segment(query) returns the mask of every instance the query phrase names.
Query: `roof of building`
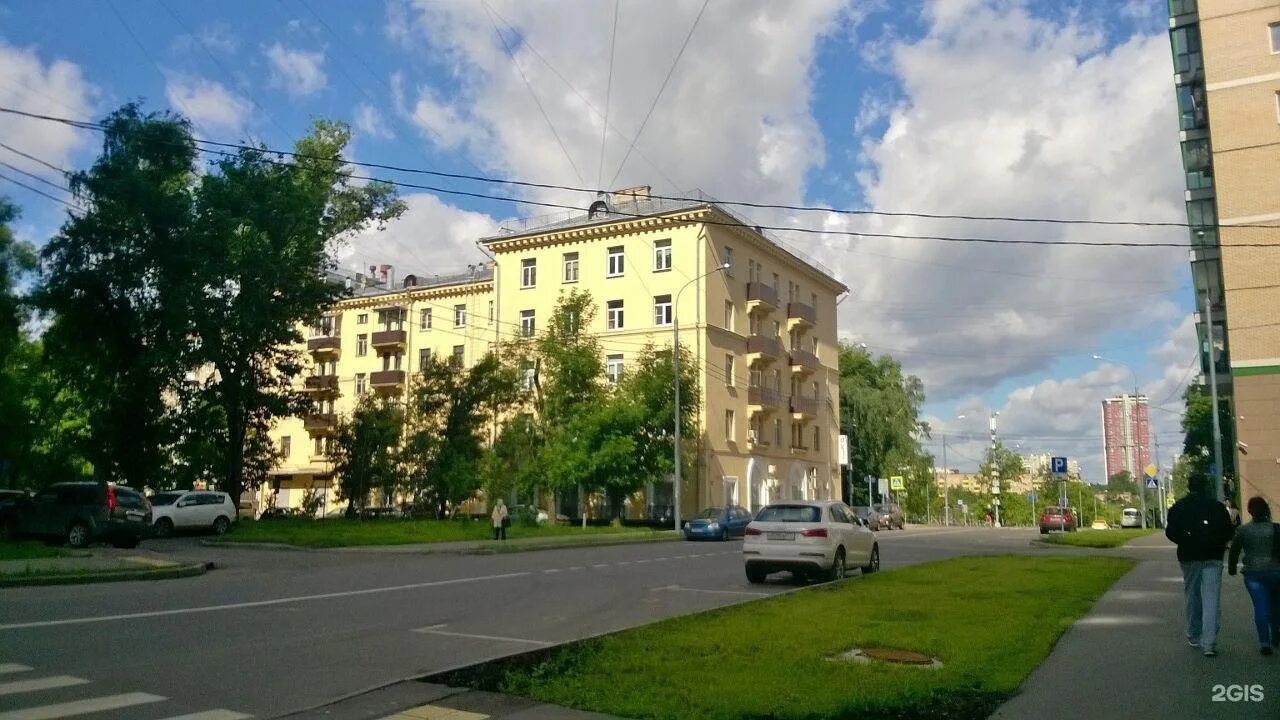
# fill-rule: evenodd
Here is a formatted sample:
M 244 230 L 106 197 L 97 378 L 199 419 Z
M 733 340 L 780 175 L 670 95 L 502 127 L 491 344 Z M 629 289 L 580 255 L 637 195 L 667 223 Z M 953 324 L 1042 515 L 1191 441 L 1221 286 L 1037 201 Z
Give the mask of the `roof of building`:
M 329 278 L 335 282 L 344 284 L 351 289 L 350 298 L 365 298 L 411 291 L 472 284 L 493 281 L 494 269 L 491 263 L 483 263 L 472 267 L 467 271 L 442 275 L 408 273 L 399 284 L 392 285 L 366 276 L 360 273 L 338 272 L 329 272 Z

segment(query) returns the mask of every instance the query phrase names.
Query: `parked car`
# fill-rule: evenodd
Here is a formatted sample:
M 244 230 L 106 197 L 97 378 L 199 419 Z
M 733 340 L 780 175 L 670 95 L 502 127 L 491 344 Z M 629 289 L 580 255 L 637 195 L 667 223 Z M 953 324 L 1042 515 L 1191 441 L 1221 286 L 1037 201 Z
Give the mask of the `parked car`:
M 752 583 L 761 583 L 772 572 L 788 571 L 798 578 L 812 577 L 836 580 L 844 578 L 849 567 L 860 567 L 864 574 L 876 571 L 880 564 L 878 544 L 871 530 L 858 519 L 849 507 L 838 501 L 813 501 L 770 504 L 761 509 L 745 531 L 743 549 L 746 577 Z
M 0 540 L 7 540 L 13 537 L 17 531 L 18 508 L 30 500 L 30 493 L 24 490 L 8 489 L 0 489 Z
M 708 507 L 683 524 L 683 533 L 686 539 L 711 539 L 726 540 L 732 537 L 742 536 L 751 520 L 751 515 L 748 509 L 735 505 L 724 507 Z
M 897 505 L 890 502 L 871 506 L 878 520 L 879 527 L 886 529 L 893 529 L 895 528 L 900 530 L 904 528 L 904 517 L 901 508 Z
M 147 532 L 151 521 L 151 507 L 141 493 L 127 486 L 92 482 L 64 482 L 49 485 L 28 501 L 20 501 L 17 511 L 17 529 L 20 536 L 64 541 L 75 548 L 83 548 L 93 542 L 107 540 L 117 547 L 135 548 Z
M 1105 521 L 1099 520 L 1095 520 L 1091 525 L 1091 529 L 1096 530 L 1106 530 L 1110 528 Z
M 880 523 L 879 516 L 870 506 L 854 506 L 851 509 L 857 519 L 861 520 L 864 525 L 876 532 L 881 528 Z
M 1136 508 L 1122 508 L 1121 528 L 1140 528 L 1142 524 L 1141 512 Z
M 1052 530 L 1074 531 L 1076 527 L 1076 519 L 1073 509 L 1066 507 L 1049 506 L 1044 509 L 1039 520 L 1040 534 L 1047 534 Z
M 210 530 L 219 535 L 224 534 L 238 514 L 237 509 L 228 494 L 214 491 L 169 491 L 158 493 L 150 498 L 152 506 L 152 534 L 157 537 L 169 537 L 176 529 L 191 530 L 197 529 Z

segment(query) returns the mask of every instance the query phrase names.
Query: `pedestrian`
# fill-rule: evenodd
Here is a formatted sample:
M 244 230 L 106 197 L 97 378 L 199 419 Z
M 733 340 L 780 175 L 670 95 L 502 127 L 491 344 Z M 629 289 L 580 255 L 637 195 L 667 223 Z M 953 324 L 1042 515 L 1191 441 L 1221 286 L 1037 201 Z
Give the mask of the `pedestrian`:
M 1233 501 L 1229 497 L 1224 501 L 1234 529 L 1240 527 L 1241 522 L 1241 518 L 1239 510 L 1234 505 Z
M 1190 492 L 1169 509 L 1165 536 L 1177 545 L 1177 554 L 1184 581 L 1185 609 L 1185 637 L 1189 646 L 1201 649 L 1205 657 L 1215 657 L 1220 614 L 1221 580 L 1223 568 L 1223 557 L 1233 533 L 1226 507 L 1213 497 L 1211 483 L 1206 475 L 1196 475 L 1189 480 Z
M 500 498 L 495 501 L 495 506 L 491 514 L 494 540 L 506 540 L 506 530 L 509 525 L 509 514 L 503 500 Z
M 1256 496 L 1249 500 L 1246 506 L 1251 521 L 1238 528 L 1231 543 L 1228 559 L 1228 574 L 1234 576 L 1237 571 L 1237 563 L 1243 551 L 1243 581 L 1253 603 L 1255 623 L 1262 655 L 1272 655 L 1276 647 L 1280 645 L 1280 553 L 1279 526 L 1271 521 L 1270 507 L 1262 497 Z

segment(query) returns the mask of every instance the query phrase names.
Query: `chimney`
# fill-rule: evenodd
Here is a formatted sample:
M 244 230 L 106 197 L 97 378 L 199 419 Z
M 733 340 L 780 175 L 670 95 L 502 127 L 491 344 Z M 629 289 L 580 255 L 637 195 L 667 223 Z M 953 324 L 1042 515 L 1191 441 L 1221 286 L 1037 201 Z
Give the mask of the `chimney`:
M 622 202 L 627 202 L 634 203 L 642 199 L 649 199 L 651 196 L 651 186 L 647 185 L 640 185 L 618 190 L 613 193 L 614 197 L 619 199 Z
M 404 277 L 403 283 L 403 287 L 406 288 L 415 287 L 417 284 L 417 276 L 413 274 L 409 274 Z

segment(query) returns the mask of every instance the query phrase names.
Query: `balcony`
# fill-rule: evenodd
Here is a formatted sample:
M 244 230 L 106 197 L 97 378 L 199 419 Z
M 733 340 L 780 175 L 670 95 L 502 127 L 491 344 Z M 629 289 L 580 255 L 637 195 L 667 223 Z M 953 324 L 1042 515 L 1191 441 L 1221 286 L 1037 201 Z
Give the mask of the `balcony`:
M 790 365 L 793 371 L 803 374 L 811 373 L 817 370 L 819 366 L 818 358 L 811 352 L 801 349 L 792 349 L 790 353 Z
M 308 339 L 308 351 L 317 354 L 337 354 L 340 350 L 340 338 L 337 336 L 319 336 Z
M 749 387 L 747 400 L 750 411 L 754 413 L 767 411 L 779 407 L 780 403 L 780 393 L 776 390 L 770 388 L 758 387 Z
M 795 419 L 811 419 L 817 416 L 818 403 L 816 399 L 791 396 L 789 403 L 789 408 Z
M 749 313 L 759 308 L 767 310 L 773 310 L 779 308 L 779 302 L 776 288 L 757 282 L 747 282 L 747 309 Z
M 775 337 L 756 335 L 752 335 L 747 337 L 747 359 L 749 364 L 762 360 L 772 361 L 783 356 L 783 349 L 780 341 Z
M 751 447 L 768 447 L 770 443 L 765 438 L 761 431 L 756 429 L 749 429 L 748 434 L 748 442 Z
M 407 341 L 407 331 L 402 330 L 383 330 L 372 333 L 371 344 L 376 349 L 382 349 L 386 348 L 399 349 L 404 347 Z
M 790 450 L 793 455 L 802 455 L 807 453 L 809 449 L 803 445 L 791 445 Z
M 336 416 L 331 413 L 327 414 L 311 414 L 307 415 L 303 418 L 304 430 L 312 434 L 330 434 L 335 430 L 336 424 Z
M 787 307 L 788 319 L 789 325 L 802 325 L 811 327 L 816 324 L 816 312 L 813 306 L 804 303 L 794 302 L 790 302 Z
M 333 393 L 338 390 L 339 383 L 337 375 L 312 375 L 305 379 L 304 390 L 311 392 Z
M 391 389 L 392 390 L 402 388 L 405 382 L 406 374 L 405 370 L 383 370 L 370 373 L 370 383 L 373 388 L 383 390 Z

